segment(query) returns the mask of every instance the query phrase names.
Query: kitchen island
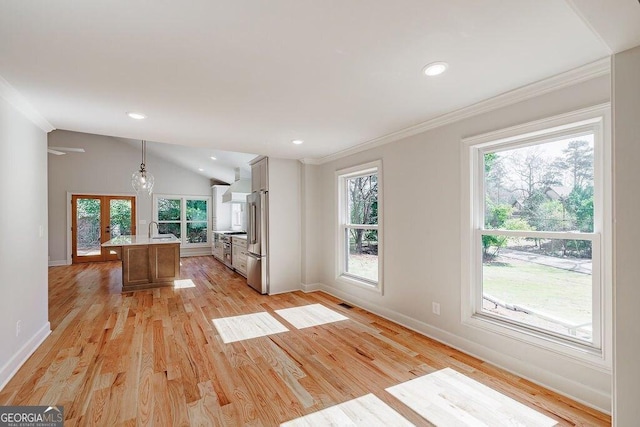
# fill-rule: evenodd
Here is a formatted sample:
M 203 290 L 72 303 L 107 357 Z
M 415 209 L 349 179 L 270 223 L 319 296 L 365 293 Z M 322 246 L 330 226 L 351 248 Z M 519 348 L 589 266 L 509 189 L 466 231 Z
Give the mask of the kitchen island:
M 122 264 L 122 291 L 125 292 L 156 287 L 173 286 L 173 281 L 180 277 L 180 240 L 170 233 L 151 237 L 135 235 L 124 235 L 116 237 L 102 244 L 103 247 L 109 247 L 115 249 Z

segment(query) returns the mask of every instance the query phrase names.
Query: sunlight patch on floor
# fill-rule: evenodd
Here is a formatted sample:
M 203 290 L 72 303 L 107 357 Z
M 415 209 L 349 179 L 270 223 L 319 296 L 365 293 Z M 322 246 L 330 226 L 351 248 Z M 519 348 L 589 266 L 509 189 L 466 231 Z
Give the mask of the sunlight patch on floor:
M 320 304 L 313 304 L 304 306 L 275 310 L 278 315 L 282 317 L 294 326 L 299 329 L 345 320 L 348 320 L 348 318 Z
M 212 319 L 213 323 L 224 343 L 228 343 L 285 332 L 289 330 L 269 314 L 264 312 L 250 314 L 216 319 Z
M 527 426 L 544 427 L 557 425 L 556 421 L 450 368 L 446 368 L 430 374 L 387 388 L 387 391 L 431 423 L 441 426 L 463 425 L 468 426 Z
M 195 288 L 196 286 L 194 282 L 190 279 L 181 279 L 179 280 L 174 280 L 174 288 L 178 289 L 187 288 Z
M 326 426 L 361 426 L 365 427 L 380 426 L 414 426 L 411 423 L 373 394 L 366 395 L 322 410 L 313 413 L 281 424 L 281 427 Z

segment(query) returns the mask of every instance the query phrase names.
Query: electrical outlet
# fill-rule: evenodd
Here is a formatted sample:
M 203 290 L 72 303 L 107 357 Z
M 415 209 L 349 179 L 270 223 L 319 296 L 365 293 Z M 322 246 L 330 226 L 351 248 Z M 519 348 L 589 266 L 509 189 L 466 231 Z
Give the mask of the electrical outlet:
M 21 320 L 18 320 L 16 323 L 16 337 L 18 337 L 20 335 L 21 331 Z
M 432 310 L 434 314 L 439 315 L 440 315 L 440 304 L 436 302 L 432 302 Z

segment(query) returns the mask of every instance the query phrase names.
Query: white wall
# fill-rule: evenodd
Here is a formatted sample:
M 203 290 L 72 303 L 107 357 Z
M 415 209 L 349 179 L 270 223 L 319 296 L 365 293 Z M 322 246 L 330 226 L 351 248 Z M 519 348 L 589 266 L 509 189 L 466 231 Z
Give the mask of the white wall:
M 0 222 L 3 226 L 0 247 L 0 354 L 0 389 L 50 332 L 48 317 L 47 238 L 47 184 L 46 133 L 33 124 L 0 97 Z M 21 321 L 21 335 L 16 336 L 16 321 Z
M 62 156 L 48 155 L 49 170 L 48 174 L 49 214 L 49 254 L 51 262 L 56 264 L 65 262 L 71 249 L 67 247 L 67 193 L 135 195 L 131 186 L 131 174 L 138 170 L 141 160 L 141 149 L 136 149 L 111 137 L 67 131 L 56 130 L 49 134 L 48 146 L 79 147 L 86 149 L 85 153 L 70 153 Z M 147 170 L 155 176 L 154 193 L 161 194 L 211 196 L 211 188 L 209 179 L 164 160 L 147 155 Z M 137 213 L 138 221 L 143 220 L 148 224 L 152 217 L 152 196 L 142 195 L 137 198 Z M 147 224 L 136 227 L 139 234 L 147 233 Z
M 282 293 L 300 289 L 301 277 L 301 204 L 300 200 L 301 188 L 300 163 L 296 160 L 268 158 L 269 220 L 269 266 L 270 294 Z
M 640 179 L 640 47 L 614 55 L 613 62 L 614 156 L 614 207 L 615 225 L 614 248 L 614 302 L 615 353 L 614 358 L 614 424 L 619 427 L 637 425 L 640 419 L 640 362 L 640 267 L 638 245 L 640 241 L 640 201 L 638 194 Z
M 321 181 L 319 177 L 320 168 L 316 166 L 304 163 L 301 167 L 301 185 L 303 190 L 301 197 L 301 244 L 302 248 L 301 267 L 301 282 L 305 286 L 305 290 L 312 290 L 321 274 L 321 264 L 318 260 L 321 253 L 317 240 L 316 233 L 317 225 L 320 221 L 320 211 L 316 208 L 317 199 L 319 196 Z
M 610 410 L 611 371 L 577 363 L 572 359 L 506 337 L 463 325 L 461 317 L 461 139 L 610 101 L 609 76 L 602 77 L 549 93 L 497 110 L 479 115 L 414 136 L 311 168 L 317 170 L 318 186 L 307 183 L 305 200 L 315 200 L 314 206 L 305 210 L 314 212 L 314 225 L 307 224 L 305 239 L 318 245 L 315 252 L 305 254 L 305 285 L 323 283 L 320 287 L 340 297 L 512 371 L 602 409 Z M 382 158 L 384 179 L 384 295 L 340 283 L 335 280 L 336 220 L 335 170 Z M 432 300 L 441 304 L 441 316 L 433 315 L 430 308 Z M 314 257 L 318 259 L 320 267 L 317 271 L 310 261 Z

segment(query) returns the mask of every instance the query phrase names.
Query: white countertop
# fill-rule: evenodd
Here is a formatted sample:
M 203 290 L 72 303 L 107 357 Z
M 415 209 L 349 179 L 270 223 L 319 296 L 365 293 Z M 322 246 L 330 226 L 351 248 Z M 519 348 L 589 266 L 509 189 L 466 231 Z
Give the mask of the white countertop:
M 162 235 L 157 235 L 150 238 L 143 235 L 122 235 L 114 238 L 102 244 L 101 246 L 106 247 L 133 246 L 131 245 L 170 244 L 181 243 L 181 241 L 172 234 L 160 234 Z

